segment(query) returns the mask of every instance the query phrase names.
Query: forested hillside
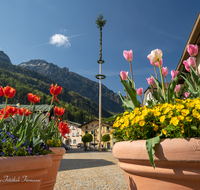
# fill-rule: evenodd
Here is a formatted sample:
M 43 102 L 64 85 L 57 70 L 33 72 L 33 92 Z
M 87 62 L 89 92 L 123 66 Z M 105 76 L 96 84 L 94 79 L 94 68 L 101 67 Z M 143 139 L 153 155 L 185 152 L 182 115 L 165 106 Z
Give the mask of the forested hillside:
M 0 86 L 4 87 L 7 85 L 12 87 L 16 89 L 16 94 L 11 100 L 10 98 L 8 103 L 13 104 L 19 103 L 22 104 L 29 104 L 27 97 L 27 93 L 31 93 L 39 95 L 41 98 L 39 104 L 50 104 L 51 97 L 50 92 L 50 85 L 56 82 L 38 73 L 24 68 L 0 61 Z M 58 95 L 59 104 L 54 101 L 54 105 L 61 106 L 66 109 L 65 113 L 62 118 L 75 122 L 82 123 L 91 119 L 98 116 L 98 105 L 87 98 L 86 98 L 75 92 L 71 91 L 67 88 L 63 88 L 63 93 Z M 109 112 L 103 109 L 102 111 L 102 115 L 104 118 L 112 116 Z M 4 102 L 4 97 L 0 97 L 0 103 Z

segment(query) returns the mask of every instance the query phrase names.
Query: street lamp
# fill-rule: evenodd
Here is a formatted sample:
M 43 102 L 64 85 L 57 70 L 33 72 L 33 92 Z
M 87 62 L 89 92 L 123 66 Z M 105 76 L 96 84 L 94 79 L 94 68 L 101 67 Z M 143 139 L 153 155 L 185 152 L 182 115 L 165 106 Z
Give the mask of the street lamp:
M 105 63 L 104 62 L 104 60 L 102 60 L 102 26 L 103 28 L 106 23 L 106 20 L 103 20 L 103 17 L 102 12 L 97 19 L 96 21 L 97 27 L 98 28 L 100 29 L 100 43 L 99 60 L 96 62 L 99 63 L 99 74 L 95 76 L 98 80 L 99 78 L 99 151 L 101 151 L 101 79 L 105 79 L 106 77 L 106 76 L 101 74 L 101 64 Z

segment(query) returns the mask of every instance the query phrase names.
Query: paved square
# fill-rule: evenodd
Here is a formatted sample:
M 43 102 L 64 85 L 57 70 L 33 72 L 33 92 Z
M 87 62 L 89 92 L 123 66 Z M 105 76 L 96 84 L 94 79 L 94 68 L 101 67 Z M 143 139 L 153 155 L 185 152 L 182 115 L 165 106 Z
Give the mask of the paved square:
M 63 156 L 63 160 L 61 161 L 59 171 L 57 175 L 57 181 L 55 185 L 54 190 L 128 190 L 125 175 L 123 170 L 118 167 L 118 160 L 114 158 L 111 151 L 106 152 L 90 151 L 84 151 L 81 149 L 74 149 L 66 151 L 68 152 Z

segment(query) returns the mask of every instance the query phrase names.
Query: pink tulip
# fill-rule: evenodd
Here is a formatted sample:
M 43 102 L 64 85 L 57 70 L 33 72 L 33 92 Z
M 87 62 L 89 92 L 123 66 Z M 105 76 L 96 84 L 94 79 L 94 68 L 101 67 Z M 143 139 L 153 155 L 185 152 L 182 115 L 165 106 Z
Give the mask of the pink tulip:
M 122 79 L 123 80 L 127 80 L 128 72 L 122 71 L 121 70 L 120 75 Z
M 188 64 L 192 66 L 193 67 L 197 66 L 196 65 L 195 62 L 195 58 L 193 57 L 189 57 L 187 60 Z
M 190 67 L 187 61 L 185 61 L 187 60 L 183 61 L 184 66 L 185 64 L 185 68 L 189 73 L 190 71 Z
M 149 60 L 151 64 L 151 65 L 155 66 L 155 63 L 151 61 L 152 60 L 148 57 L 147 57 Z
M 154 83 L 154 79 L 151 77 L 147 78 L 146 79 L 149 85 L 152 85 Z
M 162 67 L 163 63 L 162 57 L 159 62 L 160 62 L 160 66 Z M 155 66 L 159 67 L 159 63 L 157 62 L 156 61 Z
M 132 61 L 133 57 L 133 53 L 132 50 L 128 51 L 124 50 L 123 53 L 123 55 L 127 61 L 130 61 L 128 62 Z
M 198 53 L 198 45 L 189 44 L 187 47 L 187 52 L 188 52 L 190 56 L 196 56 Z
M 162 73 L 164 77 L 166 77 L 168 73 L 167 67 L 162 67 Z
M 142 96 L 143 90 L 142 86 L 141 88 L 137 89 L 136 88 L 137 95 Z
M 185 92 L 185 97 L 188 98 L 190 93 L 189 92 Z
M 174 92 L 179 92 L 180 90 L 181 85 L 179 84 L 177 85 L 176 86 L 174 90 Z
M 156 49 L 150 52 L 152 53 L 148 55 L 147 58 L 151 60 L 153 63 L 154 61 L 154 63 L 159 61 L 162 57 L 162 51 L 160 49 Z
M 172 70 L 171 72 L 172 80 L 174 80 L 174 79 L 177 75 L 179 72 L 180 71 L 176 71 Z

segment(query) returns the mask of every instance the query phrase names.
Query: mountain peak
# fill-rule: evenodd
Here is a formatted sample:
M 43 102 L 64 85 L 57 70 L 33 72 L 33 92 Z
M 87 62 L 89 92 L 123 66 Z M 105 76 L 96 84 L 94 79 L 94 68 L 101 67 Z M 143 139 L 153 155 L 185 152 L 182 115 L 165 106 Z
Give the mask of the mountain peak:
M 74 72 L 69 71 L 69 68 L 63 67 L 65 68 L 61 68 L 56 65 L 52 63 L 49 63 L 43 60 L 30 60 L 30 61 L 19 64 L 19 66 L 35 71 L 53 80 L 57 83 L 59 83 L 62 87 L 66 87 L 72 91 L 76 92 L 83 96 L 88 98 L 94 102 L 98 104 L 99 102 L 99 86 L 98 82 L 93 81 Z M 102 106 L 103 108 L 112 112 L 117 113 L 123 112 L 123 109 L 121 100 L 119 96 L 111 90 L 110 90 L 104 85 L 102 85 Z
M 9 57 L 6 55 L 8 54 L 6 54 L 2 51 L 0 51 L 0 61 L 8 63 L 11 63 L 11 61 Z

